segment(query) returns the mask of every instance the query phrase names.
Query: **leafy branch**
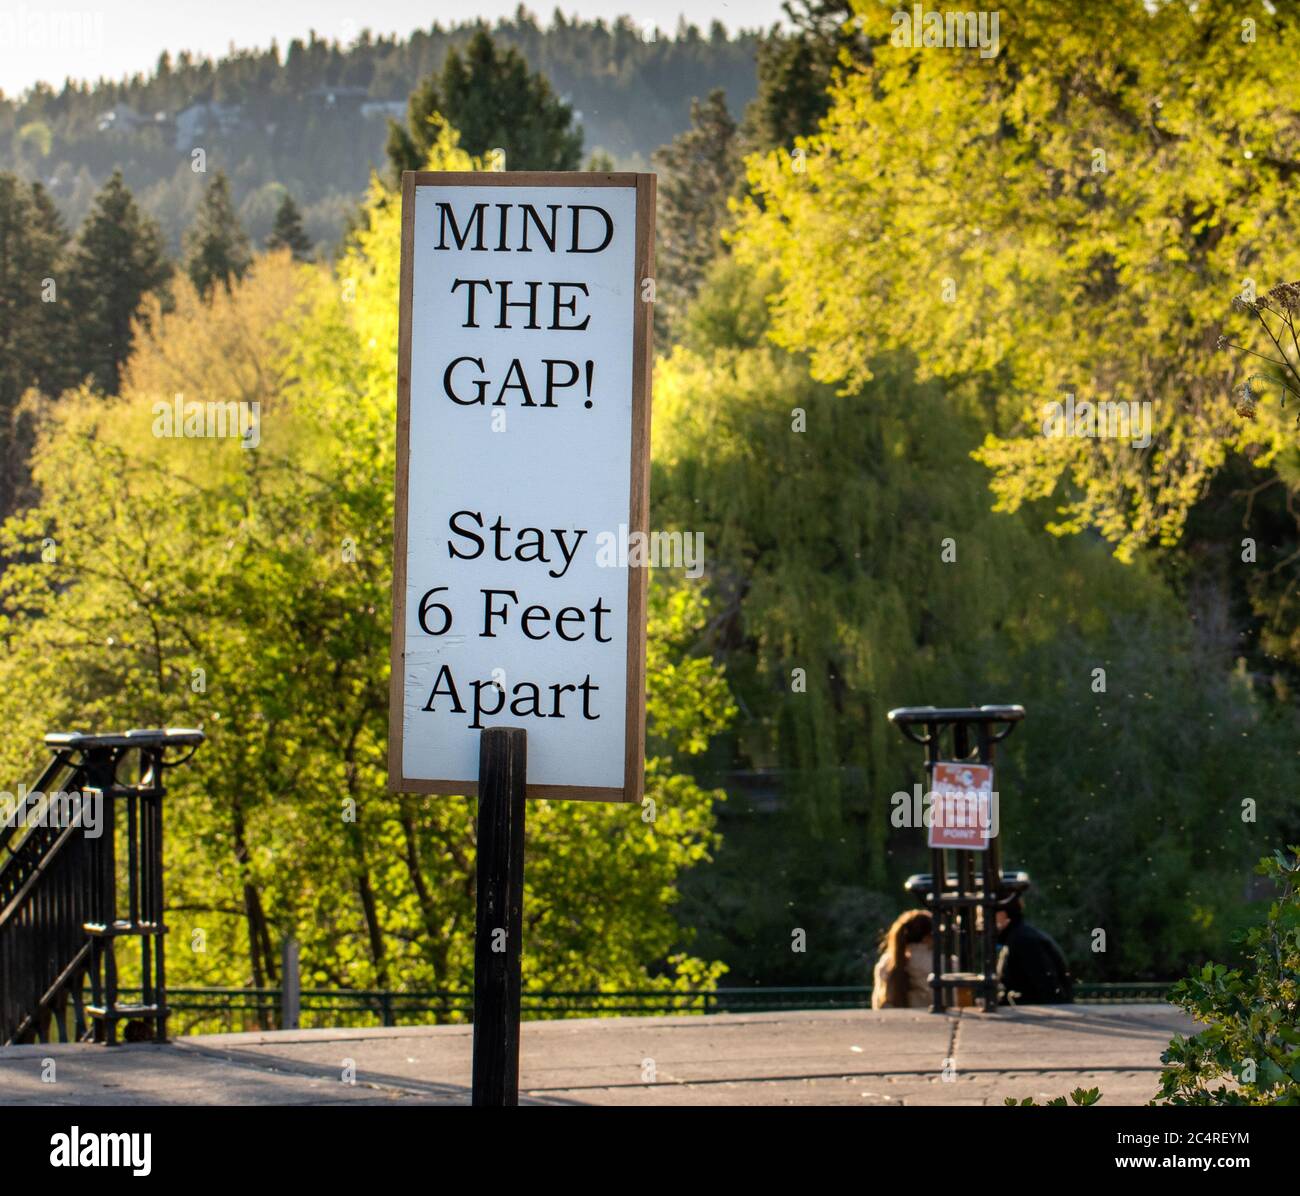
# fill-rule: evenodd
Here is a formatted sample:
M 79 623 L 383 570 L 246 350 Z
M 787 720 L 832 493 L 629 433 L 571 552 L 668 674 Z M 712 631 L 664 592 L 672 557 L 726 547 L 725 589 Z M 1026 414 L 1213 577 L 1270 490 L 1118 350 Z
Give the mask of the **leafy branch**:
M 1252 374 L 1237 390 L 1235 410 L 1242 418 L 1255 419 L 1259 394 L 1256 381 L 1272 382 L 1281 388 L 1283 407 L 1287 392 L 1300 398 L 1300 369 L 1284 347 L 1283 340 L 1288 337 L 1297 357 L 1300 361 L 1300 337 L 1297 333 L 1295 320 L 1300 311 L 1300 282 L 1278 284 L 1261 297 L 1250 299 L 1243 295 L 1236 296 L 1233 301 L 1234 308 L 1248 312 L 1254 316 L 1268 337 L 1277 353 L 1276 357 L 1230 341 L 1224 336 L 1219 336 L 1217 348 L 1230 348 L 1268 362 L 1277 372 Z M 1266 317 L 1265 312 L 1276 318 L 1276 330 Z
M 1230 969 L 1212 962 L 1174 988 L 1170 999 L 1194 1017 L 1202 1029 L 1190 1038 L 1176 1035 L 1162 1059 L 1161 1091 L 1156 1103 L 1179 1105 L 1300 1105 L 1300 849 L 1294 846 L 1263 859 L 1256 871 L 1276 883 L 1279 892 L 1263 925 L 1250 930 L 1242 940 L 1248 962 L 1244 968 Z

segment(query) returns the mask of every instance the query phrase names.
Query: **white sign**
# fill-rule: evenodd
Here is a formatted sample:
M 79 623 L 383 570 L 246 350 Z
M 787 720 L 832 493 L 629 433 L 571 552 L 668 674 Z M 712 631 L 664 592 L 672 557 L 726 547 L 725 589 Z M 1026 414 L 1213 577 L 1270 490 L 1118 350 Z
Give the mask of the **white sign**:
M 648 458 L 653 176 L 625 174 L 408 173 L 404 176 L 402 286 L 389 785 L 398 790 L 474 794 L 477 784 L 480 734 L 485 726 L 518 726 L 528 731 L 528 792 L 534 796 L 639 801 L 644 753 L 644 568 L 628 568 L 626 553 L 609 550 L 647 526 Z
M 942 761 L 934 763 L 932 784 L 933 802 L 930 813 L 928 844 L 931 848 L 949 848 L 978 851 L 987 850 L 991 838 L 996 836 L 992 766 Z

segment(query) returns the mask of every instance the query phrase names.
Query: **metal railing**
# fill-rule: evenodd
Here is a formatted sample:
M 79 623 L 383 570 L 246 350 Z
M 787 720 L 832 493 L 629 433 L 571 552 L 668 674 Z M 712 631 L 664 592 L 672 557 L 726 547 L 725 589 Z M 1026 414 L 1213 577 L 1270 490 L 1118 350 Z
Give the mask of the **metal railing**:
M 186 761 L 205 739 L 199 730 L 166 729 L 99 735 L 56 733 L 45 736 L 52 758 L 29 793 L 0 820 L 0 1044 L 53 1038 L 114 1042 L 119 1030 L 165 1039 L 167 1014 L 164 959 L 162 812 L 164 770 Z M 118 982 L 118 941 L 138 947 L 138 1001 L 123 1001 Z M 125 781 L 118 773 L 132 754 L 138 758 L 138 781 Z M 166 759 L 168 749 L 190 748 L 182 759 Z
M 871 990 L 868 986 L 719 988 L 711 991 L 631 990 L 620 991 L 562 990 L 524 991 L 520 1010 L 526 1019 L 604 1016 L 701 1015 L 871 1008 Z M 387 990 L 303 989 L 300 994 L 300 1026 L 310 1028 L 466 1023 L 472 1020 L 473 998 L 472 990 L 441 990 L 406 992 Z M 168 989 L 174 1035 L 278 1028 L 281 1024 L 281 988 L 188 987 Z M 1075 987 L 1076 1003 L 1092 1004 L 1157 1003 L 1164 1000 L 1172 984 L 1168 982 L 1129 982 L 1105 984 L 1080 984 Z

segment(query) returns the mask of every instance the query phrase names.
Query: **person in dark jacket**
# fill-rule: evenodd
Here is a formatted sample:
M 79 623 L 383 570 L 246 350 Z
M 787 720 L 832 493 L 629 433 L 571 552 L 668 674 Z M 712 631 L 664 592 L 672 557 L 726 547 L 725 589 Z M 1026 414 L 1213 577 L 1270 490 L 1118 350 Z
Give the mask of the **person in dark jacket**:
M 998 971 L 1003 1003 L 1014 1004 L 1071 1003 L 1073 999 L 1073 982 L 1064 956 L 1056 942 L 1047 934 L 1025 921 L 1020 897 L 1016 896 L 996 914 L 1000 949 Z

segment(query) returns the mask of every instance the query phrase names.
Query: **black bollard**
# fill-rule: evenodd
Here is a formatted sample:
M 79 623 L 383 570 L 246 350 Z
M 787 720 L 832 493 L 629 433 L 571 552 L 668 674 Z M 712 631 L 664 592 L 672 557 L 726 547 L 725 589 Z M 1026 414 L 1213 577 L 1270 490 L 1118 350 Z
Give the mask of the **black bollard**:
M 518 1094 L 527 735 L 521 728 L 491 727 L 481 732 L 478 792 L 477 885 L 472 1083 L 472 1103 L 476 1106 L 517 1106 Z

